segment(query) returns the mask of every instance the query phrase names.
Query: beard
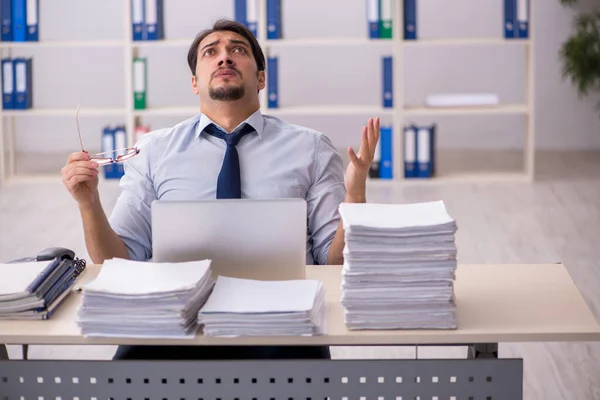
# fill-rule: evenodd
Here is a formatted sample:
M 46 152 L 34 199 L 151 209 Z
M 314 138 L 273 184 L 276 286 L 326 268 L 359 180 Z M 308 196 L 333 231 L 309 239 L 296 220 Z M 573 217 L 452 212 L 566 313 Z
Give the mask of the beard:
M 233 101 L 241 99 L 245 94 L 245 90 L 244 86 L 240 85 L 241 86 L 225 86 L 216 88 L 212 87 L 209 88 L 209 95 L 212 100 L 223 101 Z

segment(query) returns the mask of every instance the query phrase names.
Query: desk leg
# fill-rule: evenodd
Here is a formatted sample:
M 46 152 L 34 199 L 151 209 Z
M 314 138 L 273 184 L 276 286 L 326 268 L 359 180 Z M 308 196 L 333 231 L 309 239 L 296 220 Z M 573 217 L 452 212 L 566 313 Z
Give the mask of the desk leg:
M 498 343 L 478 343 L 470 346 L 469 345 L 467 359 L 483 359 L 481 358 L 490 359 L 498 359 Z
M 6 346 L 4 344 L 0 344 L 0 360 L 8 360 L 9 358 Z

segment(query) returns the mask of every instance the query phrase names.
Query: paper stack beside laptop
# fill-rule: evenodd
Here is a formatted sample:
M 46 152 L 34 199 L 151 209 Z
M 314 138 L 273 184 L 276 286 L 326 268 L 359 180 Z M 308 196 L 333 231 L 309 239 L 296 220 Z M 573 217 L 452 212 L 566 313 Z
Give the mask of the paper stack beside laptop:
M 81 273 L 85 268 L 85 263 L 80 260 L 61 260 L 57 258 L 51 261 L 39 261 L 16 263 L 0 264 L 0 320 L 16 320 L 49 319 L 54 312 L 71 291 Z
M 193 338 L 198 331 L 197 315 L 200 308 L 209 296 L 214 284 L 211 274 L 211 260 L 175 263 L 156 263 L 117 259 L 106 260 L 96 279 L 85 286 L 77 322 L 86 337 Z
M 340 209 L 345 235 L 345 242 L 341 300 L 348 329 L 457 329 L 456 308 L 454 298 L 454 285 L 457 253 L 454 237 L 457 228 L 456 223 L 448 214 L 442 201 L 408 204 L 341 203 Z
M 217 280 L 213 292 L 199 313 L 199 321 L 203 326 L 203 333 L 208 336 L 234 337 L 241 336 L 286 336 L 290 335 L 305 336 L 320 335 L 326 333 L 326 305 L 323 286 L 320 281 L 312 280 L 265 281 L 220 276 Z

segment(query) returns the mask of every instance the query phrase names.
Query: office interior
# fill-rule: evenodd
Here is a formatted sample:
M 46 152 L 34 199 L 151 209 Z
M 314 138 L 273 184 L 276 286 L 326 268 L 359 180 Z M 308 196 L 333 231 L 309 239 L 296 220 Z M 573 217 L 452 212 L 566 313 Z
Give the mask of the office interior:
M 505 38 L 505 0 L 416 0 L 416 38 L 404 39 L 402 1 L 392 1 L 392 38 L 370 38 L 366 0 L 281 0 L 280 38 L 270 39 L 262 32 L 260 42 L 268 57 L 277 59 L 277 104 L 270 108 L 268 87 L 261 95 L 261 112 L 326 133 L 348 165 L 347 148 L 360 146 L 361 129 L 369 117 L 379 116 L 389 135 L 377 160 L 378 170 L 367 179 L 367 203 L 401 204 L 442 200 L 458 227 L 456 238 L 458 269 L 462 265 L 493 264 L 563 264 L 595 319 L 600 320 L 600 114 L 596 89 L 580 95 L 573 77 L 564 73 L 565 65 L 574 61 L 564 54 L 566 44 L 581 33 L 573 21 L 599 6 L 581 1 L 568 5 L 559 0 L 530 0 L 528 37 Z M 69 154 L 80 149 L 75 115 L 78 104 L 82 143 L 90 153 L 102 152 L 105 129 L 123 129 L 128 147 L 149 131 L 170 127 L 199 113 L 199 98 L 192 93 L 186 54 L 193 37 L 221 17 L 235 18 L 235 0 L 164 1 L 163 39 L 133 41 L 129 0 L 78 1 L 74 0 L 39 1 L 39 40 L 31 42 L 0 41 L 1 58 L 31 58 L 30 107 L 0 110 L 0 263 L 35 255 L 48 247 L 67 247 L 92 264 L 85 243 L 80 211 L 59 176 Z M 600 399 L 600 343 L 596 341 L 499 343 L 499 356 L 524 359 L 523 395 L 525 399 Z M 467 346 L 331 346 L 333 359 L 362 359 L 465 358 Z M 111 360 L 116 345 L 30 345 L 28 359 Z M 431 138 L 424 160 L 427 171 L 421 176 L 407 175 L 406 127 L 425 127 Z M 109 216 L 120 193 L 118 170 L 113 176 L 101 171 L 99 189 L 103 208 Z M 134 60 L 144 60 L 144 105 L 136 104 Z M 431 104 L 439 96 L 476 102 L 445 107 Z M 10 359 L 22 358 L 22 345 L 7 345 Z M 385 81 L 384 58 L 391 57 L 391 76 Z M 386 84 L 394 101 L 384 95 Z M 597 71 L 579 71 L 592 77 Z

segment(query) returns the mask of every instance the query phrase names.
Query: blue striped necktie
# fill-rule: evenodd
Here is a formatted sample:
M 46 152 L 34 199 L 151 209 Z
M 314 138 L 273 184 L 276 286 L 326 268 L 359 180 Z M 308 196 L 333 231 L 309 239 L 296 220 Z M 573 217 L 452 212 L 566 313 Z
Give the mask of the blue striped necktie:
M 227 146 L 221 169 L 217 181 L 217 199 L 222 199 L 241 198 L 241 186 L 239 156 L 236 147 L 242 137 L 247 134 L 256 131 L 249 124 L 245 124 L 239 131 L 229 134 L 226 133 L 213 124 L 209 124 L 204 130 L 206 133 L 224 140 Z

